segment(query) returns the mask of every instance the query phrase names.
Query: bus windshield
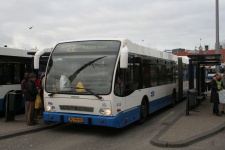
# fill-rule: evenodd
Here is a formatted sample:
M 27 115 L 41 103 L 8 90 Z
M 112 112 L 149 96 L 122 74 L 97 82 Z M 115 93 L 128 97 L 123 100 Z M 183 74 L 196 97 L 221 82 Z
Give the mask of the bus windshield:
M 119 41 L 79 41 L 77 42 L 61 43 L 56 46 L 51 55 L 47 69 L 46 84 L 46 91 L 52 93 L 80 94 L 89 94 L 93 93 L 98 94 L 109 94 L 111 90 L 111 86 L 113 75 L 114 67 L 119 50 L 121 42 Z

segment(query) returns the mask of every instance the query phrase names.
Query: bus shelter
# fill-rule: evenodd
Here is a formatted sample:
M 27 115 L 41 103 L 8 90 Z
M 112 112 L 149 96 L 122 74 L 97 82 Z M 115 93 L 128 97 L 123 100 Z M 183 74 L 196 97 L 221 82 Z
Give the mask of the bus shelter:
M 207 91 L 206 86 L 206 71 L 205 66 L 220 65 L 222 61 L 222 59 L 221 54 L 190 54 L 192 55 L 188 55 L 189 59 L 189 91 L 195 88 L 194 84 L 195 86 L 196 84 L 197 100 L 198 105 L 204 97 L 201 95 Z M 189 115 L 189 97 L 187 101 L 186 115 Z M 189 93 L 188 94 L 189 96 Z

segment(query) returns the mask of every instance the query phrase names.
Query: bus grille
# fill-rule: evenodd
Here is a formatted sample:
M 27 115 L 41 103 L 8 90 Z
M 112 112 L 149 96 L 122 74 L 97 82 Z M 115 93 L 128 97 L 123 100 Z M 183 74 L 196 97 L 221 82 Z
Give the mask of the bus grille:
M 93 112 L 94 110 L 94 108 L 93 107 L 89 107 L 77 106 L 61 105 L 59 106 L 60 108 L 60 110 L 69 110 L 78 111 L 89 112 Z

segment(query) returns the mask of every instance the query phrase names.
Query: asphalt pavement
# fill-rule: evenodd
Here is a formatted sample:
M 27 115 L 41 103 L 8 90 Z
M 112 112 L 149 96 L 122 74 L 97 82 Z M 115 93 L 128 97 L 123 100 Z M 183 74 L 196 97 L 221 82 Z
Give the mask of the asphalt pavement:
M 166 127 L 151 139 L 149 139 L 153 145 L 160 147 L 182 147 L 187 146 L 194 143 L 207 138 L 221 132 L 225 127 L 225 115 L 217 116 L 212 114 L 212 110 L 213 104 L 209 102 L 209 94 L 201 103 L 200 107 L 197 107 L 189 112 L 189 115 L 187 116 L 185 111 L 179 115 L 176 119 L 169 123 L 164 125 Z M 25 114 L 20 115 L 16 115 L 15 121 L 10 121 L 6 122 L 4 118 L 0 118 L 0 140 L 12 137 L 39 131 L 49 129 L 56 126 L 61 125 L 57 123 L 45 124 L 42 119 L 38 119 L 38 123 L 34 126 L 27 126 L 25 119 Z
M 12 137 L 17 136 L 34 132 L 37 132 L 43 130 L 49 129 L 58 125 L 60 124 L 58 123 L 45 124 L 43 121 L 43 119 L 37 119 L 37 124 L 36 124 L 33 126 L 27 126 L 26 120 L 25 118 L 25 114 L 20 114 L 15 116 L 15 120 L 13 121 L 6 121 L 6 119 L 4 118 L 0 118 L 0 140 Z

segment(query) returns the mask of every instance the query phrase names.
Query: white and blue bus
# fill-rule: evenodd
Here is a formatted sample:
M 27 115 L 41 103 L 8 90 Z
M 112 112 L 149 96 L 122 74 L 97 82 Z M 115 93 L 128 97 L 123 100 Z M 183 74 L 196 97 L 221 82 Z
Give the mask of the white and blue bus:
M 21 90 L 21 81 L 24 77 L 24 73 L 27 72 L 31 72 L 33 64 L 32 57 L 32 56 L 27 55 L 28 50 L 18 49 L 9 48 L 5 47 L 0 47 L 0 113 L 3 114 L 5 110 L 6 96 L 8 92 L 16 90 Z M 22 107 L 25 105 L 22 103 L 20 103 L 21 107 Z
M 24 77 L 24 73 L 27 72 L 34 72 L 37 76 L 41 72 L 45 71 L 47 62 L 46 57 L 48 56 L 42 57 L 41 55 L 40 60 L 40 70 L 34 70 L 33 67 L 33 56 L 35 55 L 36 51 L 20 49 L 17 49 L 5 47 L 0 47 L 0 114 L 4 114 L 5 112 L 6 96 L 8 92 L 15 91 L 19 93 L 21 93 L 21 82 Z M 17 106 L 18 110 L 16 111 L 23 111 L 24 106 L 24 102 L 22 99 L 20 100 L 15 101 L 19 103 L 16 104 L 22 106 Z
M 148 115 L 168 105 L 174 105 L 177 100 L 178 80 L 179 73 L 177 73 L 178 57 L 172 54 L 144 47 L 133 43 L 126 39 L 101 39 L 79 40 L 59 43 L 55 46 L 50 55 L 47 66 L 44 95 L 44 103 L 45 107 L 44 118 L 44 122 L 58 122 L 93 125 L 121 128 L 134 122 L 143 123 Z M 67 79 L 67 83 L 65 88 L 61 88 L 62 78 Z M 34 59 L 34 65 L 38 70 L 38 59 Z

